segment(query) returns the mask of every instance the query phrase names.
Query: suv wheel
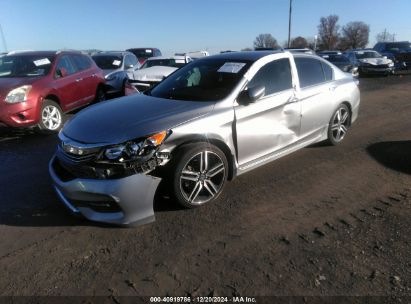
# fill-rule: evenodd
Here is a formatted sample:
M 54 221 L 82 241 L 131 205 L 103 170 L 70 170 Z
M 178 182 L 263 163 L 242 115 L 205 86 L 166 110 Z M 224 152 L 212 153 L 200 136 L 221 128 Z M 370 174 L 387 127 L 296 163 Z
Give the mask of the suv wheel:
M 177 156 L 177 161 L 174 167 L 173 177 L 173 192 L 175 197 L 180 205 L 190 208 L 194 208 L 216 199 L 221 193 L 228 176 L 228 165 L 227 160 L 223 152 L 215 146 L 208 144 L 191 144 L 184 147 Z
M 64 115 L 60 107 L 56 102 L 49 100 L 44 100 L 41 108 L 39 126 L 41 130 L 45 131 L 56 132 L 61 129 L 63 125 Z

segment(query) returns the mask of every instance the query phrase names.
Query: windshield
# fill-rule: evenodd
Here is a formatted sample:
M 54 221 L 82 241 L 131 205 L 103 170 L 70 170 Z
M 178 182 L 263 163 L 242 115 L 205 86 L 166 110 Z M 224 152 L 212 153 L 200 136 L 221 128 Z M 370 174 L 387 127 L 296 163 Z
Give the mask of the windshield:
M 94 56 L 92 57 L 95 62 L 99 68 L 104 69 L 116 69 L 120 68 L 122 64 L 123 58 L 121 55 L 97 55 L 99 56 Z
M 223 99 L 229 95 L 240 80 L 251 64 L 251 62 L 247 61 L 238 62 L 225 59 L 199 59 L 188 64 L 175 72 L 151 90 L 147 91 L 145 94 L 161 98 L 181 100 L 202 101 L 217 101 Z
M 360 52 L 355 52 L 355 54 L 357 58 L 358 59 L 375 58 L 381 58 L 382 56 L 378 53 L 374 51 L 358 51 Z
M 146 59 L 152 57 L 153 57 L 153 50 L 151 49 L 147 49 L 144 48 L 140 49 L 129 49 L 128 51 L 132 52 L 137 58 L 142 58 Z
M 183 59 L 151 59 L 149 60 L 148 60 L 142 65 L 141 69 L 147 68 L 155 66 L 166 66 L 179 68 L 185 65 L 185 60 Z
M 386 45 L 385 49 L 388 50 L 396 51 L 401 50 L 407 50 L 411 49 L 411 44 L 407 42 L 403 43 L 390 43 L 386 44 Z
M 350 62 L 348 58 L 343 55 L 335 54 L 332 54 L 328 55 L 323 55 L 322 57 L 327 60 L 333 63 L 348 63 Z
M 54 55 L 49 56 L 39 55 L 12 55 L 0 57 L 0 77 L 32 77 L 43 76 L 48 74 L 50 70 L 55 57 Z

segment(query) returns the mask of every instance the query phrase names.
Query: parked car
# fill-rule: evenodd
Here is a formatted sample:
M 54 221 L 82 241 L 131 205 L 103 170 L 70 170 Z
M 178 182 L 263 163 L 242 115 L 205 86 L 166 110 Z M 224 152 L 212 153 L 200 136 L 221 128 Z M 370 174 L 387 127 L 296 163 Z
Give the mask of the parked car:
M 124 51 L 107 51 L 105 52 L 101 52 L 94 55 L 92 57 L 98 67 L 102 69 L 104 73 L 106 81 L 106 93 L 111 94 L 115 93 L 119 93 L 126 96 L 126 87 L 128 79 L 135 80 L 135 75 L 141 65 L 138 61 L 136 56 L 130 52 Z
M 157 48 L 131 48 L 126 50 L 134 54 L 138 59 L 140 63 L 141 64 L 142 64 L 149 58 L 153 57 L 157 57 L 162 56 L 162 55 L 161 51 Z
M 175 71 L 179 68 L 192 61 L 191 57 L 185 56 L 173 56 L 169 57 L 153 57 L 148 59 L 135 74 L 135 78 L 132 82 L 137 88 L 141 92 L 142 92 L 157 84 L 169 75 Z
M 178 70 L 152 89 L 144 93 L 122 98 L 116 101 L 108 101 L 83 110 L 67 123 L 59 135 L 60 140 L 57 151 L 50 162 L 49 170 L 58 196 L 70 210 L 91 220 L 118 224 L 145 223 L 154 219 L 153 199 L 162 178 L 170 188 L 171 194 L 177 202 L 186 207 L 198 207 L 216 199 L 223 190 L 226 181 L 311 144 L 326 140 L 333 145 L 339 144 L 344 139 L 351 124 L 357 119 L 360 101 L 359 89 L 353 78 L 317 56 L 279 51 L 275 52 L 253 51 L 227 53 L 196 60 Z
M 103 71 L 97 67 L 89 56 L 73 51 L 28 51 L 13 53 L 0 57 L 0 123 L 10 127 L 25 127 L 38 126 L 41 130 L 58 131 L 63 125 L 65 113 L 97 101 L 105 100 L 105 93 L 104 86 L 105 82 Z
M 394 62 L 395 68 L 397 70 L 404 70 L 411 69 L 411 43 L 407 41 L 403 41 L 401 42 L 380 42 L 375 45 L 374 49 Z
M 377 52 L 373 50 L 366 49 L 364 50 L 354 50 L 348 51 L 344 53 L 346 57 L 350 60 L 352 64 L 358 66 L 358 70 L 360 75 L 371 74 L 378 74 L 388 76 L 386 75 L 392 74 L 394 68 L 394 64 L 392 60 L 388 59 Z
M 331 53 L 329 52 L 319 52 L 321 53 L 316 53 L 320 56 L 338 67 L 343 71 L 349 73 L 351 73 L 353 77 L 357 78 L 359 77 L 358 66 L 354 65 L 349 59 L 340 52 Z

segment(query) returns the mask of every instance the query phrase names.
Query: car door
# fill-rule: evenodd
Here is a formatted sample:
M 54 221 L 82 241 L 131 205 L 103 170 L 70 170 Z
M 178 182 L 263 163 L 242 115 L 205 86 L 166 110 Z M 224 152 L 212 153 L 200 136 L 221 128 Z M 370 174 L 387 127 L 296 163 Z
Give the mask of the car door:
M 240 167 L 246 167 L 272 153 L 290 145 L 298 140 L 300 129 L 300 118 L 301 106 L 299 101 L 295 98 L 295 94 L 290 63 L 289 58 L 282 58 L 267 63 L 259 69 L 249 82 L 246 89 L 261 86 L 265 86 L 265 95 L 258 100 L 247 105 L 239 104 L 237 100 L 234 105 L 235 115 L 235 129 L 238 153 L 238 162 Z
M 301 105 L 301 128 L 300 133 L 302 139 L 310 140 L 314 140 L 320 137 L 326 129 L 334 109 L 333 97 L 333 93 L 336 88 L 336 85 L 333 79 L 333 69 L 324 61 L 310 57 L 295 57 L 295 63 L 297 68 L 300 88 L 298 95 Z
M 84 55 L 80 54 L 73 54 L 75 55 L 70 55 L 74 62 L 77 68 L 78 73 L 78 77 L 76 79 L 78 87 L 79 92 L 79 99 L 82 101 L 77 105 L 84 105 L 89 103 L 94 100 L 97 88 L 97 81 L 95 72 L 92 68 L 92 64 L 91 59 Z
M 57 92 L 63 111 L 67 111 L 71 109 L 76 107 L 79 102 L 81 98 L 78 93 L 78 76 L 76 72 L 76 68 L 74 64 L 68 55 L 62 55 L 57 58 L 56 69 L 55 67 L 54 78 L 55 78 L 54 87 Z

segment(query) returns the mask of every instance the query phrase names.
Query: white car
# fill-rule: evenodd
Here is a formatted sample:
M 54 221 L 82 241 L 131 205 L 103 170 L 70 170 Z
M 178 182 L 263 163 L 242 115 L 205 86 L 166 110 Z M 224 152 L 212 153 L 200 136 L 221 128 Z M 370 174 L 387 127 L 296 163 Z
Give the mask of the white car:
M 162 81 L 162 80 L 175 71 L 186 64 L 193 60 L 188 56 L 174 56 L 168 57 L 162 56 L 160 57 L 154 57 L 147 59 L 140 69 L 135 73 L 135 77 L 133 83 L 137 88 L 141 92 L 146 90 Z
M 394 69 L 394 65 L 393 61 L 373 50 L 363 49 L 365 50 L 357 50 L 347 51 L 345 54 L 351 62 L 353 64 L 357 66 L 359 71 L 360 76 L 367 74 L 381 74 L 386 76 L 392 73 Z

